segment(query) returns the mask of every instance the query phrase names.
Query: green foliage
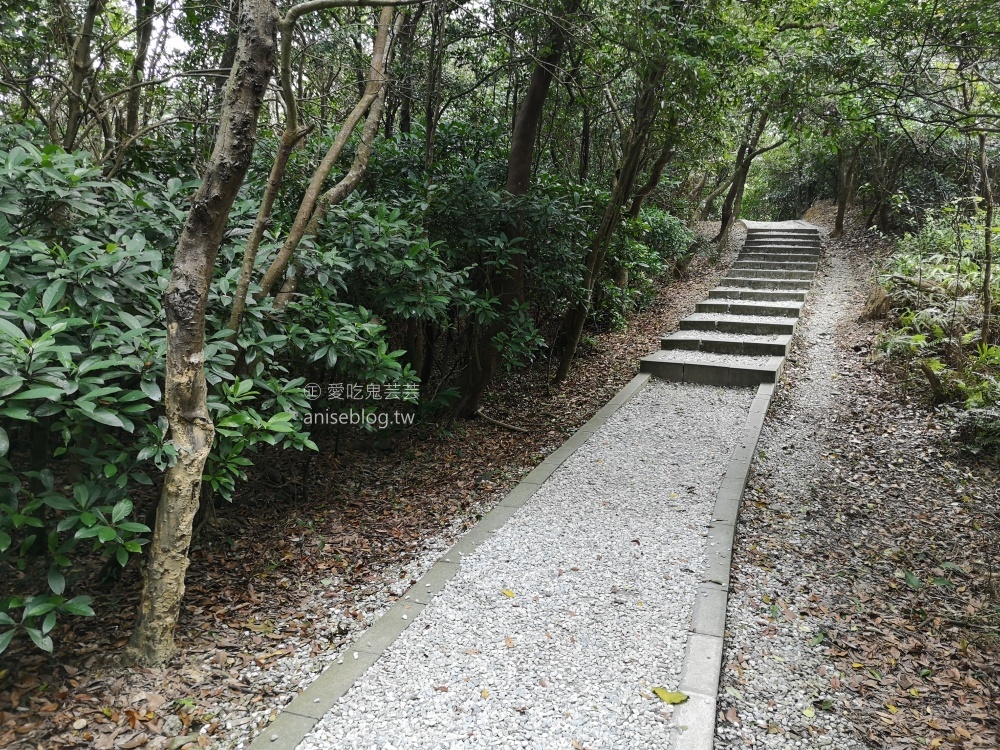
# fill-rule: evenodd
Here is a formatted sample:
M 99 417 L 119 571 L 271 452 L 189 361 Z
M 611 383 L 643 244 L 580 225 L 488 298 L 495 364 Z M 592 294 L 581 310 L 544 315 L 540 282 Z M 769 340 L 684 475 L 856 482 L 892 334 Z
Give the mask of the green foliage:
M 764 154 L 755 162 L 748 178 L 742 205 L 744 217 L 755 220 L 778 221 L 797 219 L 817 200 L 836 198 L 837 180 L 837 163 L 836 156 L 825 142 L 804 141 L 796 146 L 786 145 Z
M 77 583 L 78 557 L 97 554 L 124 566 L 131 555 L 140 553 L 149 532 L 138 509 L 156 495 L 157 475 L 177 459 L 161 409 L 165 334 L 161 297 L 168 280 L 170 255 L 186 212 L 182 202 L 192 185 L 171 178 L 164 186 L 140 175 L 128 183 L 104 179 L 85 154 L 34 146 L 26 129 L 7 127 L 0 131 L 0 400 L 0 566 L 17 572 L 18 595 L 0 600 L 0 625 L 13 623 L 41 647 L 52 650 L 49 634 L 59 616 L 89 614 L 88 599 L 63 599 L 63 592 Z M 385 339 L 385 328 L 369 310 L 337 301 L 324 282 L 342 270 L 332 258 L 318 258 L 305 294 L 277 316 L 269 301 L 252 304 L 235 345 L 225 327 L 239 264 L 221 264 L 209 298 L 206 355 L 209 407 L 218 433 L 205 472 L 206 484 L 216 496 L 229 500 L 261 445 L 316 449 L 301 419 L 310 406 L 303 389 L 308 376 L 330 372 L 361 380 L 413 380 Z M 234 213 L 238 223 L 251 221 L 254 202 L 243 200 Z M 226 245 L 222 255 L 231 262 L 242 245 L 238 240 Z M 0 646 L 8 646 L 13 630 L 0 633 Z
M 992 450 L 999 444 L 1000 422 L 995 422 L 1000 401 L 1000 346 L 983 343 L 981 334 L 982 310 L 979 294 L 984 280 L 982 265 L 984 251 L 982 214 L 963 215 L 961 204 L 953 204 L 945 209 L 928 213 L 919 230 L 901 237 L 880 278 L 891 294 L 896 315 L 894 326 L 881 337 L 881 345 L 890 357 L 912 365 L 919 370 L 918 378 L 934 381 L 935 399 L 951 402 L 959 439 L 973 451 Z M 993 295 L 1000 294 L 1000 284 L 993 282 Z
M 444 325 L 453 320 L 466 330 L 485 329 L 497 321 L 500 314 L 499 291 L 503 277 L 523 259 L 526 301 L 509 309 L 507 325 L 495 341 L 508 369 L 526 365 L 547 347 L 567 310 L 583 298 L 583 265 L 595 216 L 608 194 L 591 186 L 575 185 L 549 172 L 541 172 L 526 195 L 514 201 L 502 192 L 507 157 L 500 132 L 443 123 L 437 135 L 438 158 L 428 171 L 424 163 L 423 139 L 405 135 L 379 145 L 368 181 L 373 194 L 388 196 L 386 202 L 358 196 L 330 213 L 321 244 L 336 247 L 353 270 L 344 280 L 352 299 L 368 301 L 386 320 L 431 322 Z
M 638 219 L 625 222 L 614 238 L 609 256 L 609 265 L 612 269 L 611 277 L 601 280 L 595 314 L 599 324 L 612 329 L 621 329 L 626 325 L 628 317 L 645 308 L 655 299 L 658 285 L 667 277 L 681 272 L 691 258 L 694 236 L 679 219 L 657 208 L 645 208 Z

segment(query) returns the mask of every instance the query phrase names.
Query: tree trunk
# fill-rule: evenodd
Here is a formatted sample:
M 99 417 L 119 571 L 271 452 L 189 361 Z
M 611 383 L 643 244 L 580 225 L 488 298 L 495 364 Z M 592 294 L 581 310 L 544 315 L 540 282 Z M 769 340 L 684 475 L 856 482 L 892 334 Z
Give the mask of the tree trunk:
M 142 87 L 139 85 L 145 77 L 145 67 L 153 29 L 152 17 L 154 12 L 154 0 L 135 0 L 136 14 L 136 48 L 130 76 L 130 88 L 127 101 L 125 131 L 126 139 L 136 134 L 139 126 L 139 116 Z
M 515 198 L 525 195 L 530 187 L 534 150 L 547 96 L 569 35 L 566 22 L 561 19 L 551 24 L 545 54 L 539 57 L 531 76 L 528 87 L 519 107 L 512 135 L 505 189 L 508 198 Z M 500 363 L 501 355 L 494 342 L 494 337 L 505 329 L 510 312 L 523 297 L 524 285 L 524 252 L 519 250 L 513 257 L 513 269 L 505 272 L 499 283 L 500 316 L 496 323 L 478 331 L 470 345 L 469 362 L 460 380 L 461 397 L 454 414 L 461 418 L 472 418 L 478 412 L 482 398 Z M 568 0 L 562 14 L 564 17 L 576 14 L 582 0 Z M 511 239 L 521 235 L 521 226 L 508 226 L 506 236 Z
M 72 151 L 76 141 L 82 119 L 84 104 L 83 88 L 85 82 L 92 72 L 92 61 L 90 53 L 93 41 L 94 27 L 98 15 L 104 6 L 104 0 L 89 0 L 81 29 L 75 40 L 71 53 L 70 66 L 70 79 L 68 89 L 67 125 L 62 144 L 66 151 Z
M 669 136 L 662 146 L 658 156 L 651 169 L 648 179 L 632 198 L 632 202 L 629 212 L 629 217 L 634 219 L 639 217 L 644 201 L 653 191 L 658 186 L 665 168 L 674 155 L 674 148 L 672 140 Z
M 255 146 L 257 122 L 274 64 L 278 18 L 274 0 L 243 0 L 240 16 L 238 53 L 226 88 L 215 145 L 178 243 L 170 281 L 164 296 L 167 325 L 165 408 L 172 440 L 177 452 L 177 463 L 166 471 L 145 571 L 138 618 L 128 650 L 128 659 L 148 666 L 167 662 L 175 654 L 174 632 L 179 618 L 194 517 L 198 509 L 203 469 L 214 438 L 214 428 L 206 405 L 207 387 L 204 375 L 205 313 L 210 282 L 230 210 L 250 164 Z
M 648 140 L 660 108 L 659 94 L 664 68 L 655 66 L 644 78 L 643 87 L 635 105 L 635 114 L 611 196 L 586 258 L 584 277 L 585 300 L 567 313 L 565 325 L 566 336 L 558 370 L 554 378 L 556 382 L 563 382 L 568 375 L 588 317 L 595 288 L 602 272 L 609 244 L 621 221 L 622 211 L 626 201 L 632 195 Z
M 860 147 L 856 146 L 852 149 L 850 157 L 843 162 L 838 181 L 837 208 L 837 213 L 834 230 L 831 236 L 836 237 L 843 236 L 846 213 L 853 191 L 854 177 L 860 154 Z
M 991 287 L 992 265 L 992 226 L 994 215 L 994 203 L 991 179 L 989 175 L 986 133 L 979 133 L 979 162 L 982 185 L 982 194 L 985 211 L 984 224 L 984 256 L 982 294 L 983 302 L 983 315 L 981 327 L 981 340 L 984 345 L 990 345 L 992 340 L 991 332 L 992 320 L 992 291 Z
M 228 341 L 235 343 L 244 317 L 249 286 L 253 275 L 257 253 L 265 231 L 270 222 L 270 217 L 291 154 L 297 144 L 312 128 L 290 131 L 286 128 L 281 138 L 255 222 L 243 254 L 240 274 L 227 327 L 232 331 Z
M 384 75 L 393 8 L 387 7 L 382 10 L 374 44 L 372 62 L 364 94 L 342 125 L 329 150 L 312 176 L 286 240 L 262 279 L 257 298 L 261 299 L 269 294 L 284 274 L 294 253 L 311 226 L 315 226 L 317 221 L 333 202 L 328 199 L 325 208 L 320 206 L 322 186 L 358 124 L 368 111 L 369 116 L 355 162 L 349 174 L 334 188 L 325 195 L 331 198 L 330 193 L 342 185 L 350 185 L 352 190 L 364 172 L 374 135 L 367 132 L 373 119 L 376 129 L 381 115 L 381 104 L 376 105 L 376 101 L 385 101 L 379 97 L 386 83 Z M 359 158 L 363 154 L 363 164 L 359 164 Z
M 438 105 L 440 94 L 440 81 L 443 68 L 443 59 L 446 48 L 445 29 L 445 4 L 439 0 L 433 0 L 431 11 L 431 34 L 428 52 L 428 71 L 426 85 L 426 96 L 424 104 L 425 128 L 425 168 L 429 170 L 434 161 L 435 142 L 438 119 Z

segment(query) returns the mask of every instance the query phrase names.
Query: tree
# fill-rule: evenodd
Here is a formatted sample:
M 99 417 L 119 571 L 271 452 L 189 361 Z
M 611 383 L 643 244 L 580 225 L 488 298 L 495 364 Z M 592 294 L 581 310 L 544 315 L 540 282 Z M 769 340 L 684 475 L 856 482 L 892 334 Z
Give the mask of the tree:
M 129 657 L 140 664 L 161 664 L 175 653 L 174 635 L 183 596 L 193 521 L 200 504 L 202 474 L 214 437 L 214 427 L 207 409 L 204 371 L 205 331 L 205 307 L 215 262 L 231 208 L 248 169 L 254 152 L 258 119 L 275 61 L 278 15 L 274 0 L 242 0 L 239 19 L 239 38 L 235 59 L 226 88 L 215 145 L 177 246 L 171 279 L 164 298 L 167 317 L 167 340 L 165 402 L 167 417 L 178 459 L 165 475 L 144 576 L 144 584 L 137 622 L 129 647 Z

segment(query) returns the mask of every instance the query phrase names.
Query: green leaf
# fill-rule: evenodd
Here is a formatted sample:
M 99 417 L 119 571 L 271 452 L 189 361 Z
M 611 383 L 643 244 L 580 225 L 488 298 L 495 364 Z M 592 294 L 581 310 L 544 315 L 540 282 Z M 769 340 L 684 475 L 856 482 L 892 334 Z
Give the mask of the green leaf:
M 22 386 L 25 381 L 24 378 L 18 375 L 8 375 L 10 376 L 0 377 L 0 397 L 7 396 L 16 391 Z
M 64 295 L 66 291 L 67 285 L 65 281 L 60 279 L 53 282 L 43 294 L 42 299 L 42 306 L 45 311 L 50 311 L 53 307 Z
M 117 532 L 114 528 L 108 527 L 100 527 L 97 534 L 99 540 L 103 543 L 107 543 L 112 541 L 117 538 Z
M 654 687 L 653 690 L 654 694 L 667 704 L 673 705 L 682 703 L 688 700 L 689 696 L 683 692 L 675 691 L 669 691 L 663 687 Z
M 907 585 L 915 591 L 920 589 L 921 585 L 920 579 L 912 572 L 904 569 L 904 578 Z
M 17 630 L 13 629 L 1 634 L 0 635 L 0 653 L 4 652 L 11 642 Z
M 941 577 L 932 577 L 931 583 L 936 586 L 953 587 L 956 585 L 949 579 Z
M 90 605 L 93 601 L 91 597 L 87 596 L 78 596 L 64 603 L 60 606 L 60 610 L 74 615 L 91 617 L 95 615 L 94 611 Z
M 22 621 L 28 618 L 40 616 L 46 614 L 56 608 L 57 604 L 52 602 L 46 597 L 33 597 L 27 602 L 22 615 Z
M 56 623 L 58 618 L 56 612 L 50 612 L 44 619 L 41 628 L 41 633 L 46 634 L 52 630 Z
M 115 427 L 124 428 L 125 426 L 121 419 L 114 413 L 110 411 L 97 409 L 87 415 L 90 417 L 103 424 Z
M 112 511 L 112 522 L 117 523 L 126 517 L 133 510 L 133 502 L 127 498 L 124 498 L 115 505 Z
M 39 629 L 33 628 L 25 628 L 26 631 L 31 639 L 38 648 L 51 654 L 53 650 L 53 643 L 51 637 L 43 635 Z
M 119 523 L 117 528 L 121 531 L 136 533 L 150 533 L 150 528 L 144 524 L 130 521 Z
M 7 455 L 10 446 L 8 434 L 1 425 L 0 428 L 0 457 Z
M 140 389 L 147 397 L 154 401 L 160 401 L 162 396 L 161 390 L 155 381 L 143 379 L 140 383 Z
M 0 531 L 0 552 L 6 551 L 9 547 L 12 541 L 11 537 L 3 531 Z
M 61 595 L 64 591 L 66 582 L 63 574 L 57 567 L 53 566 L 49 568 L 47 578 L 50 589 L 57 595 Z
M 20 328 L 4 318 L 0 318 L 0 332 L 10 337 L 16 341 L 20 341 L 26 339 L 26 337 Z
M 66 392 L 62 389 L 49 386 L 37 386 L 21 393 L 17 394 L 16 398 L 20 400 L 44 398 L 53 401 L 59 400 Z

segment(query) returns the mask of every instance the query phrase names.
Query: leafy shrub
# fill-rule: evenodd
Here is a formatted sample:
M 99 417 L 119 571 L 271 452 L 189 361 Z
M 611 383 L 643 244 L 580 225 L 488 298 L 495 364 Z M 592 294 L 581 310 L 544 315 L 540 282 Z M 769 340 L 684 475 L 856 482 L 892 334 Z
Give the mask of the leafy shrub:
M 600 281 L 595 314 L 598 323 L 606 328 L 619 329 L 624 326 L 629 316 L 649 305 L 655 298 L 658 283 L 667 276 L 681 272 L 692 257 L 694 235 L 680 220 L 668 213 L 655 208 L 644 209 L 639 219 L 624 222 L 622 228 L 614 238 L 609 256 L 610 277 Z
M 105 181 L 84 153 L 69 154 L 54 146 L 34 147 L 29 129 L 0 128 L 0 389 L 0 567 L 13 592 L 0 598 L 0 651 L 22 630 L 40 647 L 52 650 L 50 634 L 60 615 L 92 615 L 89 597 L 65 598 L 79 572 L 78 557 L 94 552 L 124 565 L 143 548 L 149 528 L 140 521 L 141 489 L 158 483 L 155 476 L 176 459 L 161 407 L 165 338 L 161 297 L 169 276 L 169 259 L 186 212 L 183 202 L 193 184 L 171 178 L 164 187 L 151 178 Z M 252 304 L 235 344 L 225 326 L 240 265 L 233 261 L 257 204 L 243 199 L 234 210 L 236 229 L 225 249 L 209 296 L 206 353 L 209 407 L 218 432 L 205 472 L 206 488 L 228 500 L 261 445 L 315 449 L 301 418 L 310 407 L 303 388 L 308 376 L 327 371 L 370 379 L 409 378 L 385 339 L 385 328 L 369 311 L 336 300 L 321 282 L 308 287 L 301 299 L 278 314 L 267 300 Z M 264 263 L 273 243 L 261 251 Z

